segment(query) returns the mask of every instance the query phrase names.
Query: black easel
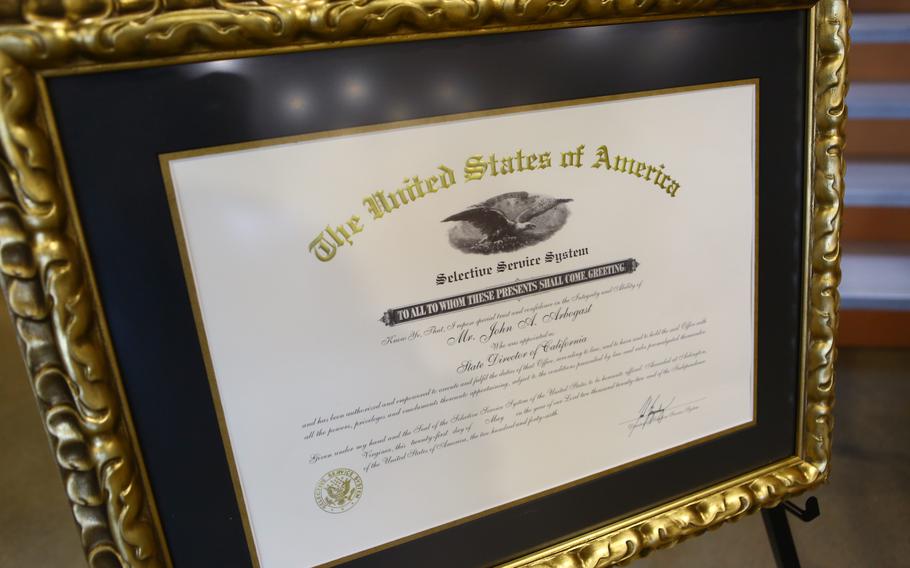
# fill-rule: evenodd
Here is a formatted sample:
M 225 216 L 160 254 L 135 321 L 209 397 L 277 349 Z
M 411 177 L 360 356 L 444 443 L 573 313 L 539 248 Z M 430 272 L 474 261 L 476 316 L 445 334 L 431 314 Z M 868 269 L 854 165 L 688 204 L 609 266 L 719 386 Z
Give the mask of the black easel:
M 803 510 L 790 501 L 783 502 L 776 507 L 768 509 L 762 509 L 762 515 L 776 564 L 778 568 L 800 568 L 800 563 L 787 518 L 788 512 L 804 522 L 809 522 L 820 516 L 820 509 L 816 497 L 809 497 Z

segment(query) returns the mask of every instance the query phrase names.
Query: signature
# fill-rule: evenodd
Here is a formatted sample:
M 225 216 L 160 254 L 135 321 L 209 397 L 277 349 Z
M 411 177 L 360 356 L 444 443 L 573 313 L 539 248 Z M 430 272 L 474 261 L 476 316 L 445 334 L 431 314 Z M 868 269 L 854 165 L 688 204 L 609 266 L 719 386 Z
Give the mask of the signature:
M 682 414 L 688 414 L 699 409 L 699 404 L 705 397 L 691 402 L 674 404 L 677 397 L 662 401 L 662 395 L 650 395 L 644 400 L 635 418 L 619 423 L 627 428 L 629 437 L 653 424 L 659 424 L 667 420 Z

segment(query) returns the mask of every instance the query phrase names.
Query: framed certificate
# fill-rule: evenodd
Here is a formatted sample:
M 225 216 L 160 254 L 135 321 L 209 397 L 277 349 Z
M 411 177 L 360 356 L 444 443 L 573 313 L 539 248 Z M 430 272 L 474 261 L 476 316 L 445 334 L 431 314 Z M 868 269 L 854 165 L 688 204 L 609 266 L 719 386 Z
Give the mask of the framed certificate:
M 843 0 L 755 2 L 453 3 L 418 2 L 95 4 L 22 7 L 23 20 L 1 27 L 3 188 L 0 197 L 0 273 L 38 399 L 91 564 L 135 566 L 594 566 L 624 562 L 821 484 L 829 472 L 841 196 L 847 9 Z

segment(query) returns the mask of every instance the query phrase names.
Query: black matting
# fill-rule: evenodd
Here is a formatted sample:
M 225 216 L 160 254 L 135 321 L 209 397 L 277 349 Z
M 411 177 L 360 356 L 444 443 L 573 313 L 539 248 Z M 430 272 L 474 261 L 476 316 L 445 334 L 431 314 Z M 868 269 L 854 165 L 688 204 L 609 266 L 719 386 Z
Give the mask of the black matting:
M 351 562 L 351 566 L 418 566 L 430 558 L 435 568 L 488 565 L 571 536 L 622 514 L 646 508 L 794 454 L 799 347 L 807 41 L 806 12 L 793 11 L 467 37 L 267 56 L 228 62 L 202 63 L 51 78 L 48 87 L 111 334 L 171 554 L 178 567 L 251 566 L 204 368 L 158 162 L 162 153 L 406 119 L 630 92 L 754 78 L 760 78 L 759 384 L 758 426 Z M 286 100 L 304 90 L 311 104 L 306 112 L 288 113 Z M 443 83 L 456 86 L 457 97 L 435 88 Z M 362 86 L 349 97 L 352 81 Z

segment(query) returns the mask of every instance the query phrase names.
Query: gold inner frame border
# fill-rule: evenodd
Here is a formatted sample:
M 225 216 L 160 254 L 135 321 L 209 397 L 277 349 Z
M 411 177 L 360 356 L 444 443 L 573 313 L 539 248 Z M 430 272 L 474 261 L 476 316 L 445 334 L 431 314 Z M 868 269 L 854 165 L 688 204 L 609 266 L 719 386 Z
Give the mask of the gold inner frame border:
M 838 294 L 840 214 L 843 201 L 843 156 L 849 13 L 847 0 L 577 0 L 556 4 L 538 0 L 515 3 L 421 0 L 404 4 L 389 0 L 290 3 L 284 0 L 250 0 L 216 4 L 213 0 L 63 2 L 59 0 L 37 3 L 17 0 L 0 10 L 0 158 L 4 166 L 0 181 L 0 285 L 6 297 L 39 406 L 90 566 L 172 566 L 122 389 L 76 213 L 61 188 L 66 186 L 64 158 L 53 145 L 52 118 L 40 95 L 43 76 L 292 51 L 464 35 L 806 8 L 810 15 L 809 43 L 806 248 L 801 424 L 798 456 L 509 563 L 508 567 L 527 566 L 592 567 L 623 562 L 800 493 L 825 481 L 829 475 Z
M 321 564 L 319 568 L 328 568 L 522 504 L 598 478 L 667 456 L 752 426 L 756 423 L 758 372 L 757 349 L 758 325 L 758 296 L 755 284 L 758 275 L 759 151 L 759 135 L 760 83 L 757 78 L 644 91 L 484 110 L 297 135 L 162 154 L 159 158 L 176 238 L 193 313 L 195 325 L 218 418 L 220 435 L 225 448 L 244 529 L 254 565 L 259 568 L 258 553 L 229 434 L 206 335 L 199 300 L 170 167 L 170 163 L 181 159 L 222 154 L 246 150 L 284 145 L 307 141 L 400 129 L 411 127 L 562 108 L 680 93 L 701 91 L 733 86 L 752 85 L 755 90 L 753 158 L 754 172 L 753 311 L 752 419 L 748 422 L 716 432 L 626 463 L 542 491 L 529 496 L 507 502 L 492 508 Z

